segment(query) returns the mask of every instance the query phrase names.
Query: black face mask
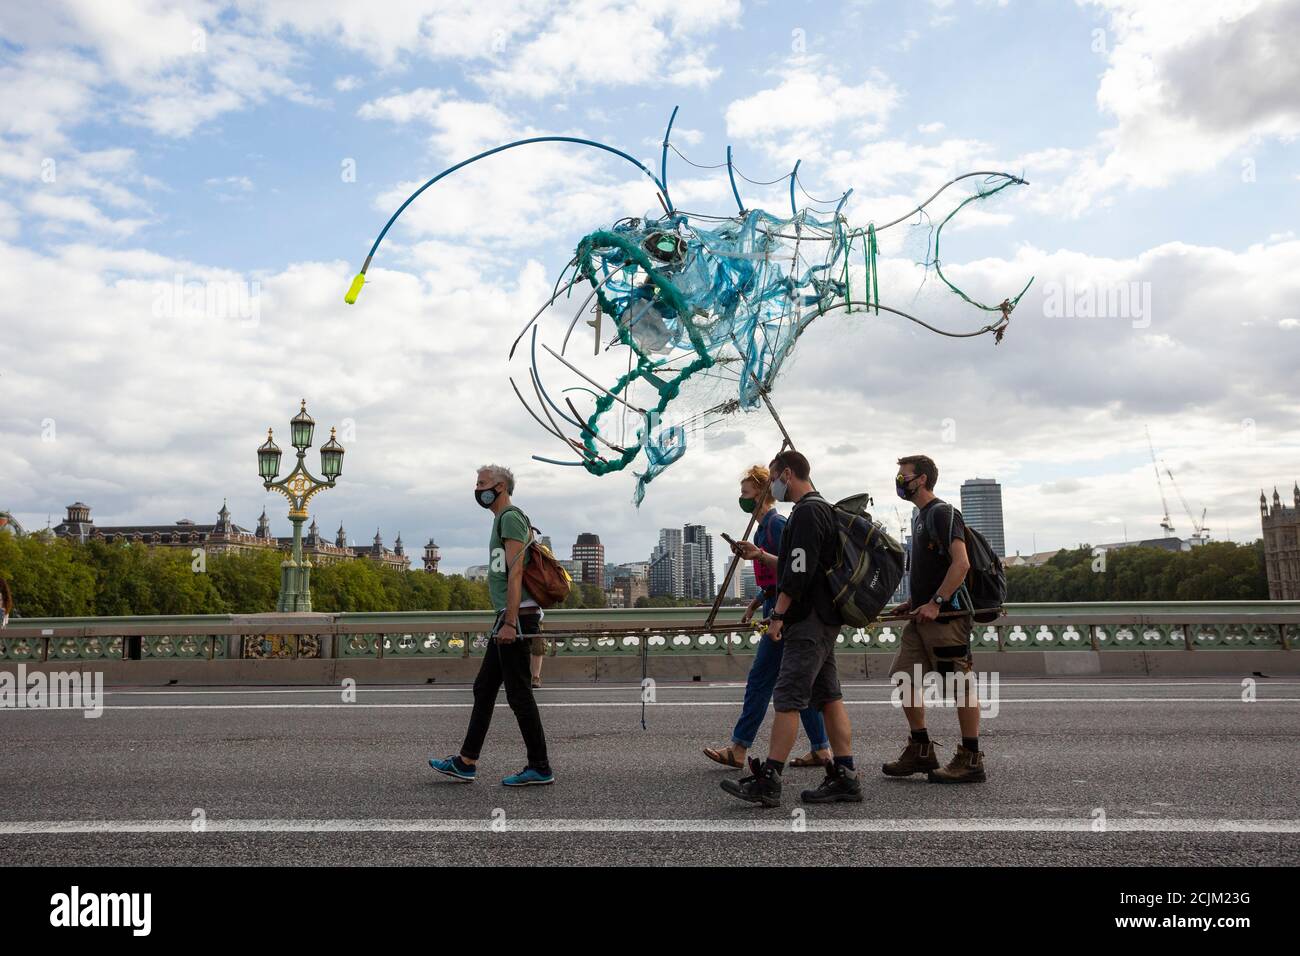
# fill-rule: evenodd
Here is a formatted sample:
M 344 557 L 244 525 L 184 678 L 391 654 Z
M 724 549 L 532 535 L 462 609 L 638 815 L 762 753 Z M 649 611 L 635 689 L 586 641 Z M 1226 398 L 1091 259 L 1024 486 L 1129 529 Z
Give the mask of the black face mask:
M 489 488 L 480 490 L 476 488 L 474 494 L 475 502 L 482 507 L 489 510 L 498 497 L 498 493 L 495 488 Z
M 902 480 L 896 479 L 896 489 L 897 495 L 905 500 L 909 500 L 916 494 L 916 489 L 908 491 L 908 485 L 918 477 L 914 476 Z

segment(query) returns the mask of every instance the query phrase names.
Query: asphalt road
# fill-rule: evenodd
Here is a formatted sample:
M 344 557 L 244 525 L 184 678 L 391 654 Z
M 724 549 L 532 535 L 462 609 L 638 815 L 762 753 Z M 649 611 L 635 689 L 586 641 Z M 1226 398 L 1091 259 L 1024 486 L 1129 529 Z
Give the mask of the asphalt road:
M 355 703 L 344 703 L 339 688 L 111 689 L 102 716 L 89 720 L 78 710 L 0 710 L 0 864 L 72 864 L 391 864 L 853 864 L 1260 865 L 1300 863 L 1300 682 L 1260 679 L 1254 702 L 1243 702 L 1241 683 L 1233 679 L 1111 680 L 1090 679 L 1002 681 L 998 715 L 986 719 L 982 739 L 990 780 L 982 785 L 947 787 L 880 776 L 879 763 L 896 756 L 905 741 L 905 724 L 882 682 L 846 686 L 866 802 L 799 810 L 798 790 L 816 785 L 820 770 L 786 770 L 784 806 L 770 811 L 740 803 L 718 789 L 728 771 L 707 762 L 699 748 L 727 742 L 743 690 L 739 684 L 660 684 L 642 731 L 638 687 L 622 685 L 547 686 L 538 693 L 558 783 L 550 787 L 507 790 L 498 779 L 524 765 L 522 742 L 502 695 L 475 784 L 460 784 L 431 772 L 425 760 L 456 751 L 469 716 L 469 689 L 462 686 L 360 688 Z M 934 709 L 928 723 L 945 759 L 957 741 L 955 714 Z

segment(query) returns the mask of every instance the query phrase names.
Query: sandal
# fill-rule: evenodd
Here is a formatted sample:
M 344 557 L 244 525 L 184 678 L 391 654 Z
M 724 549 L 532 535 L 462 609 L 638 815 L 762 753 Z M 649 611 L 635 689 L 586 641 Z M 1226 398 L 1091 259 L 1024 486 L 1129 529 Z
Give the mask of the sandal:
M 542 680 L 539 675 L 538 677 L 531 677 L 531 686 L 533 689 L 542 688 Z
M 825 767 L 833 761 L 829 759 L 818 757 L 814 751 L 790 761 L 789 766 L 798 768 Z
M 721 750 L 710 748 L 703 748 L 704 755 L 715 762 L 734 769 L 744 769 L 744 763 L 735 756 L 733 745 L 730 744 Z

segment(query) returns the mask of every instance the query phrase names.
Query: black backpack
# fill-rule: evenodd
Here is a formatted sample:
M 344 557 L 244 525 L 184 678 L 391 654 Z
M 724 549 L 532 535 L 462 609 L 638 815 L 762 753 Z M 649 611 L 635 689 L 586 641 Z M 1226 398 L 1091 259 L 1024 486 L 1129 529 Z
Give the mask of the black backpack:
M 1006 575 L 1002 561 L 982 534 L 965 523 L 965 544 L 970 565 L 963 587 L 967 594 L 974 621 L 981 623 L 989 623 L 998 617 L 1004 605 L 1007 593 Z M 943 502 L 949 510 L 948 535 L 941 539 L 933 527 L 933 515 L 927 519 L 927 530 L 932 539 L 944 542 L 945 552 L 952 539 L 951 534 L 957 511 L 950 503 Z
M 890 599 L 903 576 L 904 550 L 866 510 L 871 501 L 868 494 L 860 494 L 840 500 L 831 506 L 836 523 L 839 543 L 838 555 L 825 572 L 832 599 L 844 625 L 864 627 L 872 623 Z

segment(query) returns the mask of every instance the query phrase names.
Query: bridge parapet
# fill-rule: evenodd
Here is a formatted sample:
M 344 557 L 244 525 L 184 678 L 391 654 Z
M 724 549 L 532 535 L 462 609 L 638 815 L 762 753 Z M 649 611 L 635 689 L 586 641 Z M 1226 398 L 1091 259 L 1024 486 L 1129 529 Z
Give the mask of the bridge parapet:
M 475 656 L 484 650 L 494 615 L 489 610 L 448 612 L 304 613 L 154 617 L 14 619 L 0 633 L 0 661 L 188 660 L 337 658 L 347 660 Z M 1300 645 L 1300 602 L 1166 602 L 1145 603 L 1009 605 L 999 620 L 975 626 L 974 647 L 1001 652 L 1071 650 L 1291 650 Z M 760 633 L 739 625 L 740 609 L 723 609 L 713 630 L 697 628 L 707 612 L 701 608 L 661 609 L 554 610 L 546 613 L 546 628 L 558 637 L 548 638 L 549 652 L 556 656 L 638 656 L 644 640 L 654 656 L 752 653 Z M 839 639 L 841 653 L 889 652 L 897 647 L 903 622 L 887 621 L 862 629 L 844 628 Z

